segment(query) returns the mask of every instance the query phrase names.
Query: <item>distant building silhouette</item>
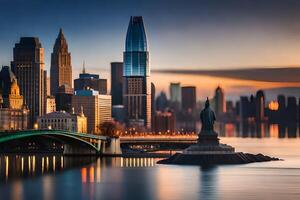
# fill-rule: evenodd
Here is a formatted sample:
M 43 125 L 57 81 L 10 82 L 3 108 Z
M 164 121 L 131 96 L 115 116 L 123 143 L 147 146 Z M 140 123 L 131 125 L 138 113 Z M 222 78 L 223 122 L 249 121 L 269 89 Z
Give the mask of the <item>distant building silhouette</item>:
M 91 89 L 95 90 L 99 92 L 99 94 L 107 94 L 107 80 L 105 79 L 100 79 L 98 74 L 91 74 L 86 72 L 85 66 L 83 66 L 83 70 L 82 73 L 79 74 L 79 78 L 75 79 L 74 82 L 74 89 L 75 91 L 80 90 Z
M 24 96 L 25 102 L 28 107 L 30 111 L 30 118 L 29 116 L 30 126 L 31 129 L 36 121 L 37 117 L 43 115 L 45 111 L 46 92 L 44 67 L 44 50 L 38 38 L 32 37 L 21 37 L 20 42 L 15 44 L 13 55 L 13 60 L 11 64 L 12 66 L 12 70 L 16 76 L 20 87 L 21 94 Z
M 292 123 L 296 123 L 297 121 L 298 110 L 296 97 L 288 97 L 287 101 L 286 116 L 287 122 Z
M 175 102 L 179 103 L 180 105 L 181 101 L 181 87 L 179 82 L 177 83 L 170 83 L 170 100 L 172 103 Z
M 182 109 L 185 111 L 191 111 L 195 109 L 196 107 L 196 87 L 192 86 L 185 86 L 187 87 L 182 87 L 181 94 Z
M 165 111 L 165 110 L 168 106 L 168 100 L 165 92 L 162 91 L 158 97 L 156 99 L 156 110 L 159 111 Z
M 276 121 L 281 122 L 286 121 L 286 119 L 281 116 L 285 116 L 286 114 L 286 97 L 283 95 L 278 95 L 277 97 L 277 101 L 279 105 L 277 114 L 276 119 Z
M 126 39 L 125 50 L 123 56 L 124 59 L 123 64 L 123 103 L 125 107 L 126 114 L 128 125 L 131 126 L 145 127 L 150 130 L 151 126 L 151 83 L 149 79 L 150 78 L 149 55 L 145 30 L 143 20 L 141 16 L 132 16 L 130 20 L 127 32 Z
M 239 110 L 239 115 L 242 122 L 246 122 L 248 119 L 256 117 L 255 116 L 255 110 L 256 108 L 255 103 L 255 99 L 253 95 L 252 96 L 251 94 L 250 99 L 246 96 L 242 96 L 240 97 Z
M 263 91 L 262 90 L 258 90 L 260 91 L 257 91 L 255 100 L 256 108 L 255 110 L 256 114 L 256 121 L 259 122 L 263 121 L 265 117 L 265 96 Z
M 223 89 L 219 86 L 218 86 L 215 91 L 214 101 L 215 103 L 215 107 L 214 109 L 217 119 L 221 117 L 226 111 L 226 102 L 224 93 Z
M 51 88 L 51 96 L 55 96 L 57 92 L 59 87 L 62 85 L 68 85 L 72 88 L 72 70 L 71 59 L 71 55 L 68 51 L 68 45 L 64 35 L 62 29 L 60 29 L 53 48 L 53 52 L 51 55 L 50 79 L 51 85 L 50 90 Z

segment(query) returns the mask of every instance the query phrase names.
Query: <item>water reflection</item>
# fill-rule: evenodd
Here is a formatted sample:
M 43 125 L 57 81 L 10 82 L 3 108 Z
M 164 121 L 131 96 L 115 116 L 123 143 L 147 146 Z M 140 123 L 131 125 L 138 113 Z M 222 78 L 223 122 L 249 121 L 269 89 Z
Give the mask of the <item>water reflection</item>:
M 200 195 L 201 199 L 218 199 L 218 193 L 215 191 L 218 191 L 218 182 L 217 177 L 219 172 L 217 167 L 212 167 L 214 168 L 200 168 L 201 173 L 200 178 L 201 185 L 200 190 Z
M 215 127 L 216 131 L 223 137 L 241 137 L 245 138 L 249 137 L 250 138 L 295 138 L 300 137 L 300 129 L 297 123 L 282 123 L 278 124 L 258 123 L 251 122 L 247 123 L 217 123 Z
M 119 157 L 107 159 L 109 158 L 82 157 L 65 157 L 61 155 L 44 155 L 46 156 L 38 155 L 5 155 L 0 157 L 0 182 L 6 182 L 13 179 L 20 178 L 32 177 L 45 174 L 49 174 L 61 171 L 65 169 L 76 167 L 81 167 L 81 179 L 82 183 L 88 183 L 101 182 L 101 171 L 109 166 L 114 167 L 130 168 L 153 167 L 158 159 L 150 158 L 123 158 Z M 88 164 L 92 164 L 87 167 Z
M 49 173 L 55 173 L 56 171 L 60 171 L 66 168 L 71 168 L 77 166 L 81 166 L 92 162 L 97 158 L 89 157 L 81 157 L 74 159 L 70 157 L 65 157 L 61 155 L 4 155 L 0 157 L 0 182 L 6 182 L 12 179 L 21 178 L 32 177 Z

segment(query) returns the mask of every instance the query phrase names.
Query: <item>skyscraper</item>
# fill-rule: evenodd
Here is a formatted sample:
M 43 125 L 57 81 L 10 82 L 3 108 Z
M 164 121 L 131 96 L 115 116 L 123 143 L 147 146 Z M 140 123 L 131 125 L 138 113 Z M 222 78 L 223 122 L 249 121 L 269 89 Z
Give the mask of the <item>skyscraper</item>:
M 182 105 L 182 109 L 185 111 L 191 111 L 195 109 L 196 107 L 196 87 L 192 86 L 185 86 L 187 87 L 182 87 L 182 90 L 181 95 L 182 95 L 181 99 Z
M 123 103 L 125 107 L 126 114 L 127 120 L 129 126 L 144 126 L 149 129 L 151 128 L 151 84 L 150 80 L 149 53 L 147 47 L 147 41 L 142 16 L 135 16 L 130 18 L 129 24 L 126 37 L 125 51 L 123 55 Z
M 214 95 L 215 105 L 215 112 L 218 119 L 222 114 L 226 112 L 226 104 L 225 97 L 223 89 L 219 86 L 218 86 L 215 91 L 215 97 Z
M 111 91 L 112 101 L 112 105 L 122 105 L 123 103 L 122 99 L 123 99 L 122 95 L 122 91 L 123 73 L 123 63 L 121 62 L 112 62 L 111 65 Z
M 60 29 L 59 33 L 54 45 L 53 52 L 51 55 L 51 64 L 50 73 L 51 91 L 51 95 L 55 96 L 56 93 L 59 87 L 60 86 L 65 84 L 70 86 L 71 88 L 72 86 L 72 72 L 71 59 L 71 55 L 68 51 L 68 45 L 64 35 L 62 29 Z
M 17 78 L 21 93 L 25 99 L 25 103 L 28 107 L 30 111 L 30 115 L 29 120 L 31 129 L 36 121 L 37 117 L 43 115 L 45 111 L 46 90 L 45 86 L 44 67 L 44 50 L 38 38 L 32 37 L 21 37 L 20 42 L 15 44 L 13 53 L 12 70 L 15 74 Z

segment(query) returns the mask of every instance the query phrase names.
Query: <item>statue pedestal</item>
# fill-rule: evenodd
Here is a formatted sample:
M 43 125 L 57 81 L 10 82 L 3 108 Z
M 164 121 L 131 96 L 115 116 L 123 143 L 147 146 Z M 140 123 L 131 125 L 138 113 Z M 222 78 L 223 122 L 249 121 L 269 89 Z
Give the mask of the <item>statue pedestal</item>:
M 199 134 L 197 144 L 192 145 L 190 146 L 181 153 L 186 154 L 221 154 L 234 153 L 235 151 L 234 147 L 225 144 L 221 144 L 219 141 L 218 134 L 214 131 L 212 130 L 208 131 L 204 131 L 202 130 Z
M 219 145 L 219 141 L 218 134 L 214 131 L 201 131 L 198 136 L 198 144 L 203 145 Z

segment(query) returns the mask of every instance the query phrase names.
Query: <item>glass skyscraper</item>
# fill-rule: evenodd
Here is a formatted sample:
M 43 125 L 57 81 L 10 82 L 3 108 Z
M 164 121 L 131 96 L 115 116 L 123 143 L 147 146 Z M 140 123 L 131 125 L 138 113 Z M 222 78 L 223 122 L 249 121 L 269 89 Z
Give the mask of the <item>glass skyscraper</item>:
M 140 16 L 132 16 L 130 20 L 126 36 L 125 51 L 123 55 L 123 102 L 125 107 L 127 120 L 129 126 L 144 126 L 147 128 L 151 128 L 151 83 L 149 79 L 150 75 L 149 58 L 149 53 L 147 47 L 147 42 L 145 30 L 142 17 Z

